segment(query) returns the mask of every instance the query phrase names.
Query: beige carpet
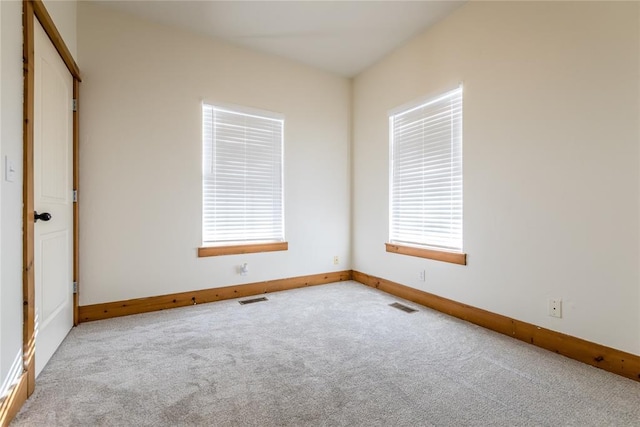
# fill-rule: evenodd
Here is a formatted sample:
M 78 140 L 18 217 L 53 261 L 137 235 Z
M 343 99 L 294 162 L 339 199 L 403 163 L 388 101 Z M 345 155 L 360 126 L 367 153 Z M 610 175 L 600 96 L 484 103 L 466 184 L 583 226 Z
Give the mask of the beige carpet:
M 640 384 L 410 303 L 404 303 L 420 310 L 410 314 L 389 306 L 399 299 L 353 282 L 344 282 L 265 295 L 269 301 L 243 305 L 234 300 L 83 324 L 73 330 L 38 379 L 36 391 L 11 425 L 16 426 L 640 426 Z

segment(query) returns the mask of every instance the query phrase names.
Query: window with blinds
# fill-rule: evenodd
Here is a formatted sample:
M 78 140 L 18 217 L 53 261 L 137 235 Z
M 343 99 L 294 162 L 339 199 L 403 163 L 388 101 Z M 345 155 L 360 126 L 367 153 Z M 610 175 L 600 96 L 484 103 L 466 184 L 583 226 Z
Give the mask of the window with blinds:
M 394 243 L 421 246 L 448 251 L 462 252 L 463 240 L 462 220 L 463 216 L 462 171 L 462 86 L 445 94 L 390 114 L 389 118 L 390 126 L 390 242 Z
M 274 113 L 224 108 L 203 104 L 203 245 L 284 242 L 283 175 L 283 117 Z

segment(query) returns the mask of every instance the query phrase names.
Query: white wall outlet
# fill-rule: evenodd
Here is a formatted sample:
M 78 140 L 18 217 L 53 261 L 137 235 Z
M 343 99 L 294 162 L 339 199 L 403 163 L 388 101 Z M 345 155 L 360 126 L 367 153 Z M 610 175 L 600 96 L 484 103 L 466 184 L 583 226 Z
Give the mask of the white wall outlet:
M 423 282 L 427 281 L 426 280 L 426 272 L 425 270 L 421 270 L 419 273 L 419 280 Z
M 562 318 L 562 300 L 559 298 L 551 298 L 548 302 L 548 312 L 549 316 L 560 318 Z
M 339 256 L 334 256 L 333 260 L 333 264 L 336 265 L 340 264 L 339 263 Z

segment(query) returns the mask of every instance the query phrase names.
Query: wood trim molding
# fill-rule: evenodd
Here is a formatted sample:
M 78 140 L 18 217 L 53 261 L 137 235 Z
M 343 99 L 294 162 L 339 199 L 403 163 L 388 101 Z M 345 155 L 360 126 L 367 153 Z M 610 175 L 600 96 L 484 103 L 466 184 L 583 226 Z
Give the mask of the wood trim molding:
M 52 42 L 74 79 L 81 81 L 80 71 L 73 57 L 56 27 L 42 0 L 31 0 L 27 3 L 31 3 L 34 13 Z
M 79 306 L 80 322 L 85 322 L 167 309 L 224 300 L 311 286 L 349 280 L 352 278 L 351 270 L 303 276 L 238 285 L 157 296 L 83 306 Z
M 418 257 L 462 265 L 466 265 L 466 259 L 467 255 L 464 253 L 451 252 L 403 245 L 392 243 L 385 243 L 386 249 L 387 252 Z
M 255 253 L 277 251 L 284 251 L 288 250 L 288 242 L 274 242 L 270 243 L 250 244 L 236 245 L 218 246 L 202 247 L 198 248 L 198 257 L 205 257 L 225 255 Z
M 34 89 L 35 83 L 34 64 L 35 60 L 34 45 L 34 3 L 26 0 L 23 4 L 23 58 L 24 88 L 23 117 L 23 352 L 25 356 L 25 367 L 27 374 L 27 395 L 29 396 L 33 393 L 35 386 L 35 366 L 32 352 L 29 347 L 35 340 L 35 298 L 34 255 L 34 167 L 33 159 L 34 115 Z
M 568 335 L 539 327 L 535 325 L 484 310 L 393 282 L 388 280 L 365 274 L 357 271 L 353 271 L 353 280 L 388 293 L 492 330 L 593 366 L 640 382 L 640 356 L 618 350 Z
M 23 405 L 27 398 L 27 385 L 28 381 L 27 374 L 25 371 L 21 376 L 18 382 L 4 400 L 0 401 L 0 427 L 7 427 Z

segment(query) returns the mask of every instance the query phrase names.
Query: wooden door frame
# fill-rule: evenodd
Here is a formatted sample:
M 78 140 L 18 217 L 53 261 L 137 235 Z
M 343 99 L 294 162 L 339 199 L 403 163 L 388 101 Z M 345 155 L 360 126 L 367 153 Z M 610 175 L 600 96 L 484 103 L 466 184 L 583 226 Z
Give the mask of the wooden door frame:
M 38 20 L 73 77 L 73 97 L 76 101 L 76 107 L 73 113 L 73 189 L 77 191 L 79 187 L 79 161 L 78 157 L 79 139 L 79 85 L 81 81 L 79 69 L 47 10 L 41 0 L 23 0 L 23 70 L 24 74 L 23 127 L 23 148 L 24 152 L 23 165 L 23 345 L 24 367 L 27 379 L 27 397 L 32 394 L 35 387 L 35 290 L 34 263 L 34 108 L 34 87 L 35 83 L 34 64 L 35 58 L 34 35 L 34 17 Z M 73 204 L 73 281 L 77 283 L 79 262 L 78 245 L 78 203 Z M 78 292 L 73 297 L 74 325 L 78 324 Z

